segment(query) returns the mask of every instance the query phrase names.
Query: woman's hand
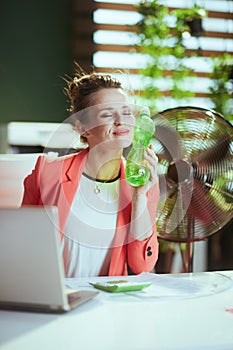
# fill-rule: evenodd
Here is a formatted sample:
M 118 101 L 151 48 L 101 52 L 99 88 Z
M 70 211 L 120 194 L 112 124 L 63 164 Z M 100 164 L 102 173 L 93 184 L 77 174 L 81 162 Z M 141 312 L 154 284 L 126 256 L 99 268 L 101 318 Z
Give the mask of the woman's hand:
M 158 159 L 153 149 L 153 147 L 151 144 L 150 147 L 145 150 L 144 158 L 147 164 L 146 165 L 150 172 L 150 178 L 148 183 L 142 186 L 136 187 L 132 186 L 133 195 L 135 195 L 146 194 L 148 190 L 152 187 L 158 182 L 157 167 L 158 163 Z
M 142 240 L 146 239 L 152 235 L 155 218 L 151 217 L 148 206 L 148 201 L 147 194 L 148 190 L 154 186 L 158 181 L 157 169 L 158 159 L 153 150 L 152 144 L 148 149 L 146 149 L 144 157 L 147 163 L 147 167 L 150 171 L 150 178 L 148 183 L 142 186 L 136 187 L 132 186 L 132 205 L 131 228 L 131 234 L 135 239 Z M 154 198 L 156 207 L 158 198 Z

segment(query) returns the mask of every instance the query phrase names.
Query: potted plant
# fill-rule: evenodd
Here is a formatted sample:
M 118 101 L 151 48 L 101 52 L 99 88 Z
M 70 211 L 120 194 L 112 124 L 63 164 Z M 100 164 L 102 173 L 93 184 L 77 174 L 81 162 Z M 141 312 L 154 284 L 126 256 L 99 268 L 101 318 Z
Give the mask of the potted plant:
M 212 84 L 209 90 L 211 94 L 211 99 L 214 105 L 213 109 L 223 115 L 226 120 L 233 121 L 233 112 L 232 114 L 233 107 L 232 105 L 233 103 L 233 57 L 227 53 L 222 56 L 213 58 L 213 68 L 210 77 L 212 80 Z
M 204 34 L 204 30 L 202 25 L 202 21 L 207 15 L 207 13 L 205 9 L 195 4 L 193 8 L 181 9 L 175 10 L 171 12 L 176 16 L 177 20 L 176 25 L 179 31 L 189 31 L 192 36 L 194 36 L 198 37 Z

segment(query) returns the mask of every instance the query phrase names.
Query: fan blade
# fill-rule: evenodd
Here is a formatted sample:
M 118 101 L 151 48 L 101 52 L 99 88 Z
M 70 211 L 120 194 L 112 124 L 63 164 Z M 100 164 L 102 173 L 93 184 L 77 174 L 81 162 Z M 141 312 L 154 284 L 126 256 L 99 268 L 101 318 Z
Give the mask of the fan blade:
M 203 163 L 206 166 L 222 162 L 229 154 L 231 141 L 229 136 L 222 140 L 217 143 L 216 143 L 208 149 L 199 153 L 193 158 L 193 162 L 198 164 L 200 167 Z
M 176 192 L 176 200 L 174 204 L 170 214 L 169 219 L 167 222 L 166 228 L 166 232 L 169 233 L 173 232 L 181 223 L 185 216 L 189 207 L 190 202 L 192 197 L 192 193 L 191 186 L 185 184 L 181 184 Z
M 193 193 L 189 208 L 188 209 L 189 216 L 195 218 L 199 219 L 203 224 L 207 225 L 211 224 L 215 221 L 215 217 L 214 213 L 219 210 L 218 209 L 213 201 L 212 202 L 209 196 L 209 190 L 205 185 L 201 184 L 195 179 L 194 180 Z
M 160 143 L 160 148 L 162 144 L 162 152 L 163 154 L 162 158 L 167 160 L 171 162 L 176 159 L 183 159 L 185 154 L 185 149 L 184 144 L 176 130 L 169 125 L 168 121 L 163 118 L 160 115 L 156 115 L 152 117 L 155 123 L 156 130 L 154 135 L 155 137 L 155 143 L 156 141 Z
M 192 196 L 192 182 L 184 182 L 180 184 L 171 183 L 167 182 L 167 186 L 166 191 L 164 189 L 163 195 L 159 202 L 157 214 L 158 236 L 169 240 L 178 241 L 185 241 L 187 234 L 187 224 L 186 220 L 187 212 Z

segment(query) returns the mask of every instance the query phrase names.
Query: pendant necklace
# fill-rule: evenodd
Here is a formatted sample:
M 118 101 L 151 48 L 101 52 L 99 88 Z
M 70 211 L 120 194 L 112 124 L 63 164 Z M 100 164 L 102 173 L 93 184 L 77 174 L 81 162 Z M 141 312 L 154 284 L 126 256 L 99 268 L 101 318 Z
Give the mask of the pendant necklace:
M 83 175 L 87 178 L 93 181 L 94 182 L 95 182 L 94 188 L 93 192 L 97 195 L 99 195 L 101 192 L 101 188 L 103 184 L 107 183 L 111 183 L 115 181 L 120 178 L 120 171 L 119 173 L 115 178 L 108 180 L 104 180 L 92 178 L 92 177 L 83 172 Z

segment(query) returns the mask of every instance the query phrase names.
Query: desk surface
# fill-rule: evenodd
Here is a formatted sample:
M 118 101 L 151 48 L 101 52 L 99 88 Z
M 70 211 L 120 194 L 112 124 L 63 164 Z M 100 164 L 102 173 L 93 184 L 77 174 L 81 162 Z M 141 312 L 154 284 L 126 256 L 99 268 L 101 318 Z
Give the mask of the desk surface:
M 159 279 L 154 282 L 152 286 L 141 292 L 122 293 L 114 294 L 101 291 L 97 297 L 68 313 L 60 315 L 27 313 L 28 312 L 0 311 L 0 349 L 5 350 L 37 350 L 45 349 L 68 350 L 136 350 L 175 349 L 179 350 L 200 349 L 218 350 L 233 349 L 233 271 L 222 271 L 223 283 L 219 279 L 215 285 L 214 279 L 219 273 L 209 273 L 191 274 L 194 279 L 194 284 L 187 284 L 186 295 L 179 291 L 179 283 L 185 288 L 185 282 L 178 276 L 178 285 L 173 285 L 175 275 L 159 275 Z M 208 281 L 209 277 L 213 278 L 210 283 L 209 294 L 205 292 L 195 295 L 195 282 L 200 280 L 201 289 L 204 285 L 203 281 Z M 160 296 L 159 291 L 165 290 L 158 287 L 165 282 L 168 293 Z M 75 284 L 76 280 L 67 280 L 68 285 Z M 194 288 L 194 298 L 190 292 L 190 288 Z M 79 280 L 79 286 L 83 282 Z

